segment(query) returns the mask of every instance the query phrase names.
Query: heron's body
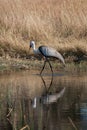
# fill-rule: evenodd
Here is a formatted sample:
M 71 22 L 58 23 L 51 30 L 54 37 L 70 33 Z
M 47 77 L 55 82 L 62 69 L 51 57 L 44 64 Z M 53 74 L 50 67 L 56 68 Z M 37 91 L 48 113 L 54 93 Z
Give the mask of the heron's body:
M 50 47 L 44 46 L 38 46 L 40 47 L 36 49 L 35 46 L 35 42 L 33 41 L 30 42 L 30 47 L 34 48 L 33 49 L 34 54 L 39 54 L 40 56 L 40 54 L 44 56 L 46 60 L 44 63 L 43 69 L 42 68 L 41 74 L 43 70 L 45 66 L 46 61 L 48 61 L 49 64 L 52 71 L 52 67 L 48 59 L 49 58 L 53 57 L 51 58 L 55 58 L 59 59 L 65 66 L 65 62 L 63 57 L 59 52 L 54 49 Z
M 45 46 L 41 46 L 40 45 L 39 50 L 43 56 L 44 56 L 48 58 L 49 56 L 49 58 L 53 57 L 51 58 L 55 58 L 59 59 L 60 56 L 60 60 L 64 63 L 62 64 L 65 64 L 64 58 L 62 56 L 59 52 L 54 49 L 50 47 Z

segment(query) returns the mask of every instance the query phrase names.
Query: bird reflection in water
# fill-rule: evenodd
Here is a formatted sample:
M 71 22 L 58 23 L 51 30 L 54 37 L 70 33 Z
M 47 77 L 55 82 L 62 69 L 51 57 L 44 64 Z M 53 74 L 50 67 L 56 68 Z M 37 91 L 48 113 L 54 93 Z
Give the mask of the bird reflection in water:
M 43 82 L 46 89 L 46 92 L 42 95 L 41 100 L 42 103 L 45 104 L 50 104 L 56 102 L 57 102 L 58 99 L 62 97 L 65 91 L 65 88 L 63 88 L 60 92 L 56 93 L 51 93 L 49 92 L 52 86 L 53 78 L 53 77 L 52 75 L 51 81 L 49 87 L 47 87 L 45 82 L 42 76 L 41 77 L 41 78 Z
M 40 103 L 45 104 L 50 104 L 56 102 L 57 102 L 58 99 L 62 97 L 65 91 L 65 88 L 63 88 L 60 92 L 56 93 L 49 92 L 52 86 L 53 78 L 53 77 L 52 75 L 51 81 L 48 88 L 46 85 L 46 83 L 43 77 L 41 75 L 41 78 L 43 82 L 45 89 L 45 91 L 39 99 L 40 101 Z M 34 108 L 36 108 L 37 102 L 37 97 L 33 97 L 35 98 L 31 101 L 33 109 Z
M 55 128 L 55 130 L 58 130 L 58 126 L 60 129 L 59 121 L 60 123 L 60 116 L 61 104 L 60 102 L 59 107 L 57 102 L 58 100 L 59 99 L 63 97 L 61 96 L 63 96 L 65 92 L 65 88 L 64 88 L 59 92 L 58 93 L 50 92 L 51 88 L 53 87 L 52 82 L 53 84 L 53 77 L 51 77 L 51 81 L 50 82 L 49 87 L 47 87 L 46 83 L 43 77 L 41 75 L 41 78 L 43 82 L 45 89 L 45 90 L 42 95 L 41 97 L 34 97 L 33 101 L 32 99 L 33 114 L 34 125 L 35 129 L 37 128 L 38 130 L 39 126 L 39 122 L 38 119 L 40 115 L 41 117 L 41 124 L 42 122 L 41 126 L 42 128 L 40 129 L 45 130 L 46 130 L 50 129 L 51 125 L 50 126 L 51 122 Z M 60 109 L 57 109 L 58 108 Z

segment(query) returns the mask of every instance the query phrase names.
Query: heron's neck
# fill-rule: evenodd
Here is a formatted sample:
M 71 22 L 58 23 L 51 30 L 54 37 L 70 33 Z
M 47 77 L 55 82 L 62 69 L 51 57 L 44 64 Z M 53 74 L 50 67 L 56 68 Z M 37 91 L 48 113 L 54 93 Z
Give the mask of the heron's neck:
M 33 46 L 33 51 L 36 50 L 35 45 L 34 43 Z
M 33 46 L 33 51 L 35 54 L 39 54 L 39 50 L 35 48 L 35 43 Z

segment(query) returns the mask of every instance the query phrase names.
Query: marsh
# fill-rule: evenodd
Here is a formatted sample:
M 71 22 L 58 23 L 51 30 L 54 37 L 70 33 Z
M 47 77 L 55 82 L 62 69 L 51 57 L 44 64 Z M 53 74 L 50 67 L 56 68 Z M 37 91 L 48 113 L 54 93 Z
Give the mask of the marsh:
M 13 73 L 13 72 L 8 75 L 9 74 L 4 74 L 0 75 L 0 129 L 7 130 L 11 129 L 15 130 L 19 130 L 24 127 L 26 127 L 26 129 L 39 130 L 49 130 L 47 129 L 54 130 L 73 130 L 71 129 L 86 130 L 87 128 L 87 123 L 86 125 L 87 117 L 87 74 L 86 72 L 82 73 L 82 72 L 76 74 L 72 74 L 60 71 L 55 74 L 54 73 L 53 80 L 49 72 L 44 74 L 42 77 L 38 75 L 39 71 L 21 71 Z M 51 97 L 54 95 L 60 95 L 58 99 L 49 103 L 43 103 L 42 100 L 43 98 L 43 101 L 45 96 L 45 100 L 47 96 Z M 64 91 L 61 97 L 61 91 Z

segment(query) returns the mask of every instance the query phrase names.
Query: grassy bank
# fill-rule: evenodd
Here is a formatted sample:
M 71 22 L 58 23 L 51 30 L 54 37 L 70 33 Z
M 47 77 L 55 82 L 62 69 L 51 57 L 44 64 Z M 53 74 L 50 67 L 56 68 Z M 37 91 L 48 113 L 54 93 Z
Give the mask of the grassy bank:
M 45 0 L 47 1 L 39 0 L 25 0 L 11 0 L 13 1 L 7 0 L 1 0 L 0 3 L 0 56 L 7 57 L 17 58 L 21 57 L 22 58 L 30 55 L 28 51 L 28 44 L 31 39 L 35 40 L 38 46 L 42 44 L 51 46 L 55 48 L 59 51 L 66 57 L 74 55 L 75 56 L 80 56 L 87 55 L 87 1 L 85 0 L 70 0 L 72 1 L 66 0 Z
M 26 70 L 24 71 L 34 70 L 36 71 L 37 69 L 38 73 L 39 74 L 43 66 L 44 62 L 43 60 L 39 60 L 39 61 L 35 59 L 30 60 L 24 59 L 15 59 L 17 58 L 6 59 L 0 58 L 0 75 L 4 74 L 8 74 L 10 73 L 23 71 Z M 70 62 L 66 62 L 66 67 L 63 67 L 61 63 L 58 63 L 58 61 L 51 61 L 51 64 L 53 68 L 54 73 L 58 73 L 56 72 L 60 73 L 61 71 L 68 74 L 70 73 L 71 74 L 76 74 L 80 72 L 83 72 L 81 73 L 87 72 L 87 62 L 82 61 L 78 64 L 77 64 L 73 62 L 69 63 Z M 46 64 L 45 68 L 44 73 L 48 73 L 46 72 L 50 73 L 51 71 L 49 65 L 50 64 Z

